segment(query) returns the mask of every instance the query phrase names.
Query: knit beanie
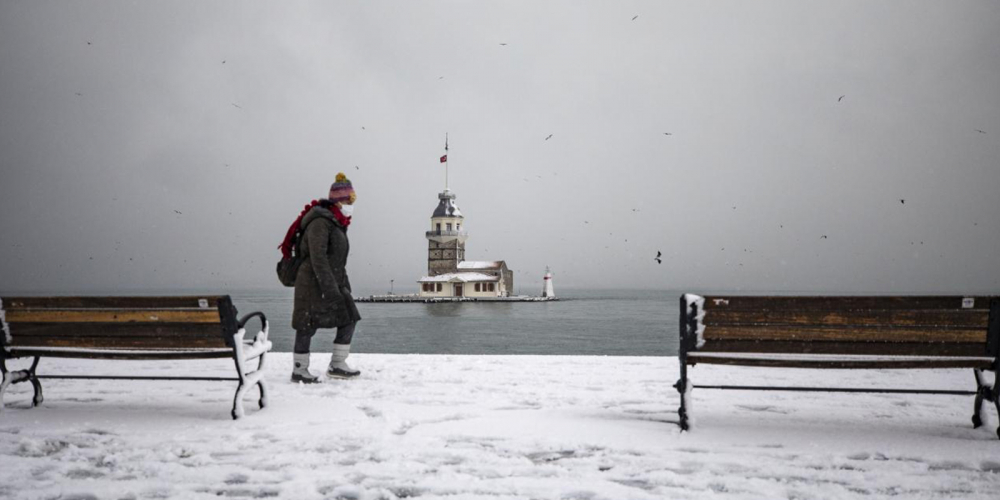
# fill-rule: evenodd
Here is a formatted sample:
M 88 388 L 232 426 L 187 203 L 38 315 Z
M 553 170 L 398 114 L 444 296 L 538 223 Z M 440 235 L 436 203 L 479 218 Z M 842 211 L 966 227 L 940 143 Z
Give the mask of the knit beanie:
M 328 197 L 331 202 L 344 202 L 350 199 L 351 194 L 355 192 L 351 182 L 344 173 L 341 172 L 336 175 L 336 180 L 331 186 Z

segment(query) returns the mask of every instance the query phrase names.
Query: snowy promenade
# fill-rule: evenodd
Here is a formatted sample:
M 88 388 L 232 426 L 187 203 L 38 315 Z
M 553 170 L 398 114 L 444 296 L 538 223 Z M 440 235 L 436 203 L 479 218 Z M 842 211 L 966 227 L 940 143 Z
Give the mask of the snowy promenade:
M 694 399 L 695 431 L 681 434 L 675 426 L 677 359 L 655 357 L 354 355 L 350 361 L 363 372 L 361 379 L 306 386 L 287 382 L 291 354 L 279 353 L 269 356 L 270 407 L 257 411 L 255 389 L 247 400 L 247 417 L 235 422 L 228 418 L 234 382 L 43 380 L 46 402 L 30 410 L 31 384 L 13 386 L 0 419 L 0 499 L 140 499 L 261 498 L 314 499 L 479 498 L 483 499 L 842 498 L 937 498 L 996 499 L 1000 491 L 1000 443 L 995 434 L 996 410 L 988 410 L 990 427 L 974 430 L 971 426 L 972 397 L 695 390 Z M 690 372 L 695 383 L 762 383 L 861 387 L 875 383 L 897 387 L 973 390 L 972 370 L 842 371 L 697 367 Z M 232 376 L 231 361 L 107 362 L 42 359 L 39 373 Z M 325 364 L 328 354 L 314 354 L 314 364 Z

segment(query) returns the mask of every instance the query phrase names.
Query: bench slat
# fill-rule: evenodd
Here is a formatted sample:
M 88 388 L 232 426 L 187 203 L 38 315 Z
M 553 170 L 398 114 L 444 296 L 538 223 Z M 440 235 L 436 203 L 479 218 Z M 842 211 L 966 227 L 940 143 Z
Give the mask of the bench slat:
M 224 341 L 222 325 L 207 323 L 76 323 L 15 323 L 10 325 L 12 336 L 12 345 L 31 345 L 51 336 L 70 338 L 134 338 L 139 341 L 147 337 L 176 337 L 180 346 L 189 339 L 202 338 Z
M 178 351 L 173 349 L 160 351 L 124 350 L 100 350 L 68 349 L 63 351 L 57 350 L 34 350 L 30 349 L 20 350 L 15 350 L 11 353 L 16 357 L 41 355 L 45 357 L 66 358 L 99 359 L 136 360 L 148 360 L 157 359 L 161 360 L 230 358 L 234 355 L 232 349 L 211 349 Z
M 992 359 L 986 358 L 952 358 L 909 360 L 905 359 L 887 360 L 861 360 L 839 359 L 823 360 L 764 358 L 743 358 L 706 355 L 699 354 L 688 360 L 690 364 L 709 364 L 770 367 L 799 368 L 856 369 L 911 369 L 934 368 L 980 368 L 989 369 L 992 365 Z
M 221 336 L 213 337 L 197 336 L 179 337 L 175 335 L 167 336 L 123 337 L 95 336 L 56 336 L 32 337 L 25 340 L 17 339 L 11 344 L 10 348 L 15 349 L 31 347 L 78 347 L 88 349 L 174 349 L 199 348 L 225 348 L 226 344 Z
M 782 310 L 817 311 L 866 310 L 920 310 L 924 309 L 959 310 L 989 310 L 991 297 L 979 296 L 958 297 L 954 296 L 818 296 L 814 297 L 768 296 L 705 296 L 704 307 L 706 311 L 721 310 L 759 310 L 763 311 Z M 963 307 L 963 301 L 967 298 L 973 299 L 972 307 Z
M 727 340 L 706 340 L 705 344 L 695 352 L 700 353 L 763 353 L 767 354 L 780 353 L 797 353 L 843 355 L 923 356 L 927 357 L 984 356 L 988 355 L 984 343 L 937 343 L 881 342 L 785 341 Z
M 835 326 L 831 327 L 804 325 L 800 326 L 767 326 L 705 326 L 704 339 L 735 340 L 739 339 L 780 340 L 836 341 L 853 342 L 918 342 L 939 343 L 943 342 L 980 343 L 985 351 L 987 329 L 955 329 L 943 327 L 928 328 L 881 326 Z
M 168 296 L 164 297 L 144 296 L 136 297 L 114 296 L 92 297 L 71 297 L 57 296 L 55 297 L 2 297 L 4 308 L 8 311 L 27 308 L 36 309 L 104 308 L 102 309 L 131 308 L 164 309 L 173 308 L 201 308 L 198 300 L 206 300 L 209 309 L 218 309 L 219 302 L 226 296 Z
M 987 329 L 989 316 L 988 310 L 879 310 L 846 312 L 842 311 L 811 311 L 787 310 L 765 311 L 733 310 L 718 308 L 706 314 L 703 321 L 707 325 L 879 325 L 889 324 L 903 326 L 938 326 L 943 325 Z
M 154 309 L 142 310 L 110 309 L 71 310 L 61 309 L 32 309 L 8 310 L 6 314 L 8 323 L 100 323 L 123 322 L 167 322 L 220 323 L 221 319 L 217 309 L 189 309 Z

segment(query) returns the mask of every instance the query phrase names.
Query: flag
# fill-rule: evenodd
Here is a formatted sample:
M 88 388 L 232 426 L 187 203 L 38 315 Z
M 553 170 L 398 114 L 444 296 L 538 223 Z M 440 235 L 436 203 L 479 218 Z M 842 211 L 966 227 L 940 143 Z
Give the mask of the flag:
M 446 163 L 447 161 L 447 154 L 440 157 L 440 162 L 442 163 Z

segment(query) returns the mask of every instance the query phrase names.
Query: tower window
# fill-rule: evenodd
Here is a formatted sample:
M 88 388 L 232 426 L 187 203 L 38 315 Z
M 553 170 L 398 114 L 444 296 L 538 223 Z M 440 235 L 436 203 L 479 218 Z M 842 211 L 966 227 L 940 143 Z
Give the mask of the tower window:
M 461 230 L 461 224 L 456 224 L 456 230 L 459 231 Z
M 436 227 L 437 232 L 440 232 L 441 230 L 441 224 L 437 222 Z
M 488 286 L 488 291 L 490 292 L 494 292 L 495 290 L 495 284 L 493 283 L 489 283 Z
M 447 223 L 447 231 L 452 231 L 452 225 L 451 223 Z
M 443 286 L 441 283 L 437 283 L 436 286 L 436 291 L 441 293 Z
M 479 283 L 475 283 L 475 290 L 476 292 L 480 292 L 481 290 L 481 284 Z

